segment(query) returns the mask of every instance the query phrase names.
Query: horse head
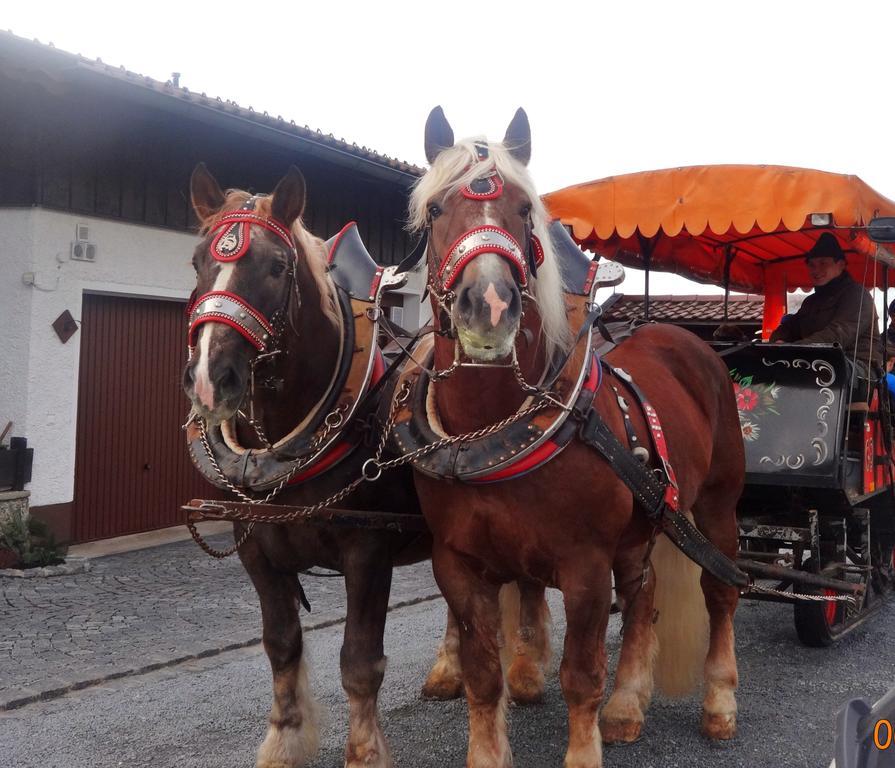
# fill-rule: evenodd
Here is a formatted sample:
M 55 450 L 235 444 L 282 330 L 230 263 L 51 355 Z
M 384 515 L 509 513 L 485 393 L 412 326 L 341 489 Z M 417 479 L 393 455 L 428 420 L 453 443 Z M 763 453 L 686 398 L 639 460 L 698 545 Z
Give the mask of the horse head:
M 474 362 L 491 363 L 511 356 L 523 313 L 523 298 L 538 296 L 542 326 L 549 344 L 561 340 L 566 332 L 559 275 L 546 232 L 546 214 L 526 168 L 531 152 L 530 128 L 525 111 L 518 109 L 501 143 L 490 143 L 483 139 L 467 139 L 454 143 L 453 132 L 440 107 L 434 108 L 426 123 L 425 146 L 431 169 L 419 182 L 411 198 L 411 224 L 428 235 L 429 288 L 433 298 L 436 317 L 453 325 L 464 354 Z M 545 260 L 545 247 L 551 258 Z
M 237 190 L 223 191 L 203 163 L 198 165 L 191 176 L 191 198 L 204 238 L 195 250 L 192 262 L 198 276 L 193 300 L 188 310 L 190 358 L 183 373 L 183 387 L 198 414 L 212 422 L 226 420 L 236 413 L 247 394 L 252 365 L 262 356 L 276 354 L 288 320 L 302 299 L 296 277 L 297 265 L 304 256 L 303 238 L 292 235 L 305 204 L 305 182 L 300 172 L 293 166 L 268 197 L 256 196 Z

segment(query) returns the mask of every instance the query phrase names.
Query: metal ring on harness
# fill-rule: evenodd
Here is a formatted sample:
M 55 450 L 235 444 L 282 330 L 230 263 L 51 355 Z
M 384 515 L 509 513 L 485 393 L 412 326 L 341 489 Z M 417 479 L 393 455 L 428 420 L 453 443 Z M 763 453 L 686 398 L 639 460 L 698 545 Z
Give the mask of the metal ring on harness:
M 365 481 L 370 482 L 375 482 L 382 476 L 382 467 L 375 458 L 370 458 L 364 462 L 361 468 L 361 473 Z M 368 468 L 371 464 L 374 469 L 372 473 Z

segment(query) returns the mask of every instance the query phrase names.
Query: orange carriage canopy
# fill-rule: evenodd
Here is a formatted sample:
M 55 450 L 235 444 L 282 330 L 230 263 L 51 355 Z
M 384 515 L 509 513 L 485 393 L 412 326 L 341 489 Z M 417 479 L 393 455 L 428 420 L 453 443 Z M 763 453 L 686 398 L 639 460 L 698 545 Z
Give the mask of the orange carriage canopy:
M 855 176 L 781 166 L 718 165 L 677 168 L 616 176 L 562 189 L 544 196 L 549 213 L 571 227 L 574 238 L 583 246 L 604 257 L 639 269 L 648 268 L 675 273 L 700 282 L 723 285 L 729 260 L 729 289 L 750 293 L 780 293 L 798 288 L 812 288 L 803 257 L 823 231 L 831 229 L 846 252 L 849 273 L 869 287 L 881 287 L 884 267 L 873 256 L 892 266 L 895 262 L 888 252 L 883 255 L 862 229 L 874 216 L 895 216 L 895 202 L 883 197 Z M 831 224 L 812 222 L 812 214 L 831 214 Z M 890 270 L 890 285 L 895 274 Z

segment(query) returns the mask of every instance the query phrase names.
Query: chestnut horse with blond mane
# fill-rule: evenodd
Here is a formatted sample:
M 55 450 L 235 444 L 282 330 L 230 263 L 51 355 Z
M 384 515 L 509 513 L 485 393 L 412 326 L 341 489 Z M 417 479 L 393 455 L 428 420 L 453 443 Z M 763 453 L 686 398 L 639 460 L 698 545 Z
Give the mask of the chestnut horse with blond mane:
M 383 374 L 381 360 L 377 363 L 374 332 L 360 339 L 357 323 L 369 324 L 372 316 L 332 275 L 344 272 L 343 283 L 358 279 L 357 270 L 339 270 L 336 244 L 329 249 L 300 223 L 307 193 L 302 175 L 293 167 L 269 196 L 254 196 L 239 190 L 223 191 L 204 165 L 198 165 L 191 179 L 191 197 L 203 237 L 192 258 L 197 275 L 196 298 L 190 310 L 190 355 L 182 382 L 194 409 L 188 432 L 194 461 L 211 482 L 245 496 L 250 492 L 233 480 L 265 462 L 290 481 L 269 494 L 270 500 L 289 505 L 312 505 L 338 492 L 361 475 L 363 462 L 372 454 L 362 441 L 345 454 L 331 427 L 348 433 L 371 423 L 369 407 L 343 419 L 346 393 L 367 391 L 364 379 L 352 380 L 353 370 Z M 304 596 L 297 573 L 317 565 L 343 573 L 348 601 L 340 672 L 349 703 L 349 729 L 345 752 L 346 768 L 388 768 L 393 764 L 377 716 L 377 698 L 384 674 L 383 634 L 393 567 L 421 561 L 430 555 L 428 533 L 323 526 L 302 522 L 248 525 L 238 521 L 234 526 L 238 554 L 257 591 L 261 605 L 264 645 L 274 678 L 269 730 L 257 753 L 257 768 L 296 768 L 311 762 L 319 746 L 317 711 L 309 688 L 299 611 Z M 540 697 L 547 652 L 543 589 L 524 587 L 520 607 L 541 640 L 534 657 L 520 653 L 510 669 L 510 690 L 520 702 Z M 377 483 L 363 483 L 338 506 L 370 512 L 419 514 L 410 470 L 404 467 L 385 472 Z M 434 699 L 461 695 L 456 622 L 449 617 L 447 634 L 423 692 Z M 315 439 L 336 446 L 296 473 L 295 457 L 314 456 Z M 374 280 L 379 274 L 357 237 L 354 243 L 362 258 L 347 266 L 370 266 Z M 506 595 L 509 622 L 519 611 L 519 593 Z M 345 228 L 336 243 L 350 240 L 350 227 Z M 379 433 L 365 435 L 375 443 Z
M 665 324 L 644 326 L 605 356 L 603 365 L 589 353 L 590 334 L 575 338 L 582 315 L 574 313 L 542 205 L 526 168 L 531 148 L 528 119 L 520 108 L 500 144 L 479 139 L 456 142 L 440 107 L 433 110 L 426 125 L 425 146 L 431 168 L 413 190 L 410 224 L 428 237 L 429 287 L 437 326 L 429 366 L 403 394 L 410 404 L 397 420 L 394 439 L 406 452 L 415 435 L 468 436 L 443 457 L 430 455 L 414 463 L 419 500 L 433 536 L 433 567 L 437 582 L 461 626 L 460 651 L 469 715 L 468 767 L 507 768 L 512 762 L 505 721 L 505 694 L 499 659 L 498 592 L 502 584 L 517 579 L 562 590 L 567 626 L 560 677 L 570 719 L 565 768 L 595 768 L 602 764 L 601 741 L 628 742 L 639 737 L 655 680 L 666 693 L 685 694 L 704 675 L 703 730 L 712 739 L 729 739 L 735 734 L 737 673 L 732 620 L 739 592 L 694 565 L 657 532 L 627 486 L 594 449 L 575 436 L 557 450 L 562 430 L 536 454 L 526 452 L 544 425 L 528 412 L 540 402 L 558 412 L 575 410 L 563 393 L 549 364 L 566 360 L 564 370 L 580 371 L 594 408 L 622 445 L 652 446 L 646 420 L 628 383 L 634 380 L 660 417 L 681 505 L 705 537 L 728 558 L 736 557 L 737 539 L 735 508 L 744 480 L 744 453 L 728 371 L 716 354 L 693 334 Z M 613 693 L 598 717 L 606 682 L 606 634 L 613 572 L 624 621 L 623 643 Z M 494 453 L 490 456 L 481 435 L 498 422 L 523 426 L 521 439 L 491 435 Z M 509 464 L 517 452 L 525 461 Z

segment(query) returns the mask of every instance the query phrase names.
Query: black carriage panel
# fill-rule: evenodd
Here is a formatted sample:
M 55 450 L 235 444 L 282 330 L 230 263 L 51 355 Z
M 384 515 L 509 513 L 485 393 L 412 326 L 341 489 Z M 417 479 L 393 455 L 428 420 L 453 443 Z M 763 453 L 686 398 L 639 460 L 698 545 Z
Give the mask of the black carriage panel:
M 839 487 L 841 483 L 840 461 L 849 391 L 845 356 L 840 348 L 832 345 L 776 344 L 756 344 L 725 355 L 735 393 L 746 454 L 747 483 L 812 487 Z

